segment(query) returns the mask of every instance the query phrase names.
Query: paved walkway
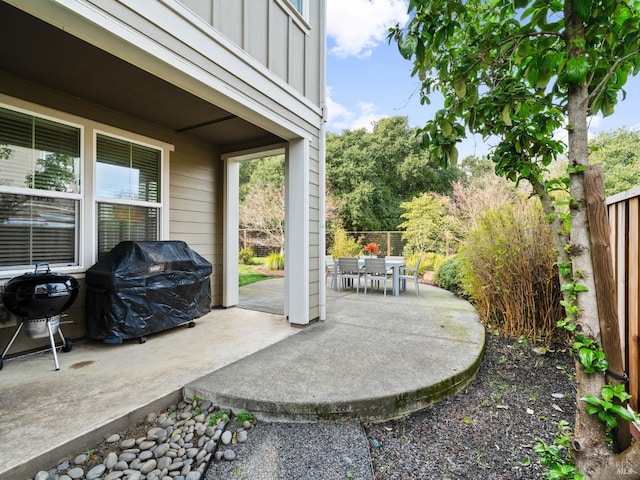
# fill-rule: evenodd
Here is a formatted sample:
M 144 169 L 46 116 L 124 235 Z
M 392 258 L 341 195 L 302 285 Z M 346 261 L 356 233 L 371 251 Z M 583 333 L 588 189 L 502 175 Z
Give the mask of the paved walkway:
M 184 393 L 197 395 L 224 406 L 247 409 L 263 419 L 377 419 L 403 415 L 456 391 L 473 379 L 484 345 L 484 332 L 469 304 L 437 288 L 422 286 L 419 298 L 410 290 L 398 297 L 384 296 L 380 293 L 328 292 L 326 321 L 303 328 L 290 327 L 282 316 L 239 308 L 216 310 L 198 320 L 195 328 L 178 327 L 149 337 L 144 345 L 132 340 L 121 345 L 108 345 L 93 341 L 75 342 L 72 352 L 59 354 L 60 371 L 55 372 L 50 351 L 5 361 L 0 377 L 0 411 L 3 417 L 0 427 L 0 480 L 31 477 L 37 470 L 54 464 L 61 458 L 87 449 L 128 424 L 141 420 L 150 410 L 161 410 Z M 264 311 L 281 311 L 282 278 L 261 283 L 268 292 Z

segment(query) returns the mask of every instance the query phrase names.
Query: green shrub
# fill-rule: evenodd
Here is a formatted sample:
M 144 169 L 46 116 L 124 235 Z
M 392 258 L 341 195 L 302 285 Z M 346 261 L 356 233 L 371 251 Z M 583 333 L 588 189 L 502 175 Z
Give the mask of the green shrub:
M 440 268 L 436 271 L 435 278 L 436 285 L 459 295 L 463 293 L 460 260 L 456 255 L 448 258 L 441 264 Z
M 565 333 L 556 324 L 564 316 L 560 305 L 561 293 L 555 264 L 556 260 L 550 229 L 538 200 L 522 198 L 496 208 L 486 210 L 478 216 L 475 226 L 463 242 L 457 254 L 461 261 L 462 283 L 465 293 L 470 296 L 483 324 L 500 329 L 502 334 L 514 338 L 522 336 L 529 339 L 552 341 Z
M 333 234 L 333 244 L 329 251 L 333 258 L 337 259 L 341 257 L 355 257 L 359 256 L 362 250 L 361 239 L 356 240 L 356 239 L 348 235 L 345 229 L 341 227 L 335 227 Z
M 411 266 L 415 266 L 420 258 L 421 262 L 419 270 L 419 274 L 421 275 L 428 271 L 437 271 L 445 260 L 446 258 L 445 256 L 434 252 L 418 252 L 414 254 L 407 257 L 407 265 Z
M 253 263 L 253 259 L 255 255 L 254 250 L 250 247 L 245 247 L 239 251 L 239 260 L 241 264 L 246 265 L 250 265 Z
M 270 270 L 284 270 L 284 255 L 280 253 L 270 253 L 265 263 L 265 267 Z

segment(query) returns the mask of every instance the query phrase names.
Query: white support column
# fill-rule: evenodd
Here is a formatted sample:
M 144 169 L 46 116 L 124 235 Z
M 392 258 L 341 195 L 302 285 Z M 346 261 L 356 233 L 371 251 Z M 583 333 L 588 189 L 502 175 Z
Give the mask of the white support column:
M 285 314 L 291 324 L 305 325 L 309 323 L 309 173 L 309 140 L 301 138 L 289 142 L 285 159 L 285 215 Z
M 238 242 L 239 220 L 239 161 L 228 157 L 225 161 L 225 179 L 224 198 L 225 206 L 224 211 L 223 272 L 223 291 L 222 306 L 229 307 L 237 305 L 239 301 L 238 280 L 238 256 L 239 246 Z

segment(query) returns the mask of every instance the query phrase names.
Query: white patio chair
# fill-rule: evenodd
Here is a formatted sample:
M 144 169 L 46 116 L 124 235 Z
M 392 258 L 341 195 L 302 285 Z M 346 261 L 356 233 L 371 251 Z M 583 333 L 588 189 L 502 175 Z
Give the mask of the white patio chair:
M 338 259 L 337 273 L 336 277 L 338 282 L 338 290 L 344 285 L 345 280 L 349 280 L 357 282 L 356 287 L 357 293 L 359 293 L 360 281 L 363 273 L 358 264 L 358 258 L 342 257 Z
M 373 287 L 373 282 L 377 282 L 384 281 L 384 294 L 386 297 L 387 285 L 387 280 L 392 277 L 392 274 L 387 266 L 384 258 L 365 258 L 364 263 L 364 292 L 366 295 L 368 282 L 370 281 Z
M 332 255 L 325 255 L 325 285 L 328 278 L 331 277 L 331 288 L 335 287 L 334 283 L 335 281 L 336 268 L 337 266 L 335 261 Z
M 412 280 L 414 281 L 416 296 L 419 296 L 419 284 L 418 279 L 420 264 L 422 259 L 418 257 L 418 261 L 415 267 L 404 266 L 400 268 L 398 279 L 402 286 L 402 290 L 406 292 L 406 284 L 407 280 Z

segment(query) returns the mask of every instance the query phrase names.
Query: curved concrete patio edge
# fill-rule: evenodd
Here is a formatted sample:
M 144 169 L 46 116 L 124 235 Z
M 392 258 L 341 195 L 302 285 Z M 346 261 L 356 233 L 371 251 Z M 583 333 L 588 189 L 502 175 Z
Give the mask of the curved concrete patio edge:
M 380 422 L 400 418 L 420 410 L 459 392 L 474 380 L 482 358 L 482 353 L 469 368 L 463 372 L 437 384 L 429 385 L 413 391 L 400 393 L 393 395 L 358 399 L 353 401 L 318 402 L 312 403 L 298 403 L 283 401 L 269 401 L 237 397 L 217 393 L 208 389 L 201 389 L 196 382 L 185 386 L 185 398 L 195 396 L 208 399 L 221 408 L 236 412 L 245 411 L 250 412 L 262 421 L 275 422 L 301 422 L 357 420 L 361 421 Z
M 195 396 L 212 401 L 215 405 L 235 411 L 249 411 L 262 421 L 301 421 L 342 420 L 382 421 L 401 417 L 426 407 L 460 391 L 475 378 L 484 350 L 484 329 L 471 305 L 447 292 L 434 287 L 422 286 L 420 297 L 408 292 L 398 297 L 347 292 L 331 292 L 327 304 L 327 321 L 314 324 L 294 335 L 186 385 L 185 396 Z

